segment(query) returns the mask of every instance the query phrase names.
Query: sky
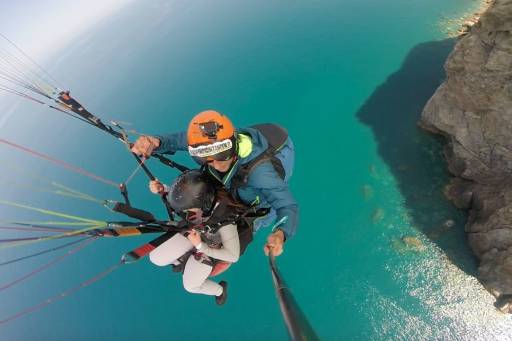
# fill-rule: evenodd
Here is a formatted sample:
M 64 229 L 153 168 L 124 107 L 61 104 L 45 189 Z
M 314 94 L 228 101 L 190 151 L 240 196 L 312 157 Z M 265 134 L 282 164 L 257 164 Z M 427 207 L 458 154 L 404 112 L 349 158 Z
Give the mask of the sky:
M 54 56 L 75 38 L 94 28 L 97 23 L 107 18 L 135 0 L 23 0 L 19 1 L 11 0 L 0 0 L 0 33 L 16 44 L 38 63 L 44 66 L 46 61 Z M 19 101 L 12 102 L 13 95 L 0 91 L 0 131 L 4 127 L 9 119 L 15 114 Z M 0 49 L 6 49 L 12 51 L 13 47 L 0 36 Z M 11 85 L 3 80 L 0 85 L 4 83 Z
M 43 61 L 64 46 L 75 37 L 94 27 L 95 23 L 111 15 L 135 0 L 23 0 L 19 1 L 11 0 L 0 0 L 0 32 L 18 45 L 30 55 L 38 60 Z

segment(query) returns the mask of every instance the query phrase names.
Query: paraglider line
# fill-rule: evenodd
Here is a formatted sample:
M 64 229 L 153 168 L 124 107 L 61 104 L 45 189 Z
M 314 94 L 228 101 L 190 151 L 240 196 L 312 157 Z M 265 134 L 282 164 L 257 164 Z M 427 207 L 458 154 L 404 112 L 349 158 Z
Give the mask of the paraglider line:
M 101 177 L 87 171 L 83 169 L 72 165 L 63 161 L 54 158 L 44 154 L 38 152 L 28 148 L 11 142 L 4 139 L 0 139 L 0 143 L 3 143 L 12 147 L 18 149 L 46 160 L 59 165 L 72 171 L 83 175 L 101 182 L 111 186 L 118 187 L 118 184 L 110 180 Z
M 116 270 L 126 263 L 121 260 L 120 262 L 101 272 L 84 282 L 61 293 L 46 299 L 40 303 L 26 309 L 20 312 L 10 316 L 2 320 L 0 320 L 0 324 L 4 324 L 14 320 L 23 316 L 41 309 L 55 302 L 63 299 L 75 293 L 81 289 L 94 283 L 100 280 Z
M 19 47 L 13 42 L 6 37 L 6 36 L 1 33 L 0 34 L 1 38 L 2 37 L 12 45 L 24 56 L 31 62 L 35 65 L 41 70 L 51 79 L 57 83 L 57 85 L 61 86 L 61 84 L 53 77 L 41 66 L 33 60 Z
M 88 237 L 82 240 L 82 242 L 76 247 L 70 250 L 65 254 L 60 256 L 38 268 L 32 271 L 25 275 L 24 275 L 13 281 L 0 287 L 0 292 L 5 290 L 15 285 L 16 284 L 21 282 L 47 269 L 75 253 L 79 251 L 98 239 L 98 236 L 94 236 L 92 237 Z
M 3 266 L 15 263 L 41 255 L 62 249 L 73 245 L 81 242 L 87 239 L 91 238 L 92 237 L 87 237 L 82 239 L 81 239 L 70 242 L 56 247 L 51 248 L 35 253 L 7 261 L 2 263 L 0 263 L 0 266 Z

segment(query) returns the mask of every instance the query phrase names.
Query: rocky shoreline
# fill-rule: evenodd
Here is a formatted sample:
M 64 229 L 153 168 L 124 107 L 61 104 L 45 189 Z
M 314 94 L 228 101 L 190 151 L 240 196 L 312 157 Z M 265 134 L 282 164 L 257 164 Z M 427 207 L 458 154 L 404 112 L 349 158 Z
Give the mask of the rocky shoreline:
M 468 209 L 469 218 L 465 228 L 469 244 L 480 261 L 479 270 L 479 280 L 497 299 L 497 307 L 504 312 L 512 313 L 512 0 L 487 1 L 488 7 L 484 13 L 466 24 L 460 33 L 461 37 L 445 63 L 446 79 L 428 102 L 422 114 L 420 126 L 429 131 L 444 136 L 446 140 L 445 153 L 449 170 L 454 176 L 444 192 L 459 208 Z
M 467 34 L 472 26 L 478 22 L 481 16 L 488 8 L 493 2 L 493 0 L 480 0 L 480 5 L 476 8 L 474 8 L 456 18 L 443 16 L 438 25 L 443 32 L 449 37 L 458 37 Z
M 474 13 L 470 15 L 463 17 L 462 20 L 463 22 L 461 26 L 457 31 L 457 35 L 460 36 L 465 35 L 470 32 L 471 28 L 472 27 L 477 23 L 479 22 L 481 16 L 486 12 L 489 7 L 493 4 L 494 0 L 484 0 L 479 9 Z

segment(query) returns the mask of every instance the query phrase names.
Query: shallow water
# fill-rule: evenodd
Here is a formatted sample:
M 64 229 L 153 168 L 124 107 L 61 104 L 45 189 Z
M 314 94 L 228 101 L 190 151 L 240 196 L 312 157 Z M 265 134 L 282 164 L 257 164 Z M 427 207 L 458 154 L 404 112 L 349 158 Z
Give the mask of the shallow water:
M 423 106 L 443 79 L 442 65 L 455 41 L 446 38 L 438 24 L 447 17 L 457 17 L 478 5 L 475 1 L 314 1 L 239 2 L 226 0 L 209 3 L 177 1 L 135 2 L 82 36 L 44 65 L 93 112 L 104 118 L 131 122 L 139 132 L 157 133 L 183 130 L 192 114 L 212 107 L 229 115 L 239 127 L 262 122 L 277 122 L 287 127 L 297 147 L 297 165 L 290 185 L 302 208 L 299 234 L 286 245 L 286 253 L 278 259 L 283 275 L 321 339 L 427 340 L 436 339 L 506 339 L 512 335 L 511 318 L 494 312 L 493 299 L 475 280 L 476 264 L 463 238 L 464 215 L 443 198 L 442 190 L 448 179 L 439 142 L 415 128 Z M 185 293 L 179 277 L 144 260 L 123 268 L 62 301 L 0 328 L 2 338 L 20 340 L 88 340 L 92 338 L 134 339 L 286 339 L 286 332 L 273 291 L 269 269 L 261 248 L 266 233 L 262 230 L 243 258 L 224 277 L 231 284 L 228 304 L 218 309 L 211 298 Z M 103 133 L 29 103 L 19 103 L 13 110 L 0 135 L 77 165 L 120 183 L 128 177 L 136 166 L 122 145 Z M 84 281 L 119 261 L 120 256 L 150 238 L 102 239 L 33 280 L 0 293 L 2 318 Z M 29 177 L 16 170 L 2 174 L 2 198 L 97 219 L 122 219 L 97 205 L 15 187 L 12 178 Z M 121 199 L 115 190 L 0 146 L 0 153 L 12 163 L 100 198 Z M 148 193 L 142 172 L 129 183 L 133 203 L 165 216 L 158 199 Z M 1 269 L 2 284 L 57 256 L 50 255 Z M 24 210 L 0 207 L 3 217 L 26 220 L 47 218 Z M 178 173 L 151 162 L 150 166 L 161 180 L 169 181 Z M 0 262 L 42 246 L 1 250 Z M 175 159 L 192 165 L 185 154 Z M 31 179 L 31 184 L 44 185 L 44 181 Z

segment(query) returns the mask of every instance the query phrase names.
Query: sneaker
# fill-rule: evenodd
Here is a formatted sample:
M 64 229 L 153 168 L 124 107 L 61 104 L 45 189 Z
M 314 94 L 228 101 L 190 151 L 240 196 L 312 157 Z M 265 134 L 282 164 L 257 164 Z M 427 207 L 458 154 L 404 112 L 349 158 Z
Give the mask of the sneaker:
M 215 299 L 217 305 L 222 305 L 226 302 L 227 298 L 227 289 L 228 283 L 225 281 L 221 281 L 219 284 L 223 287 L 223 291 L 221 295 L 220 296 L 216 296 Z

